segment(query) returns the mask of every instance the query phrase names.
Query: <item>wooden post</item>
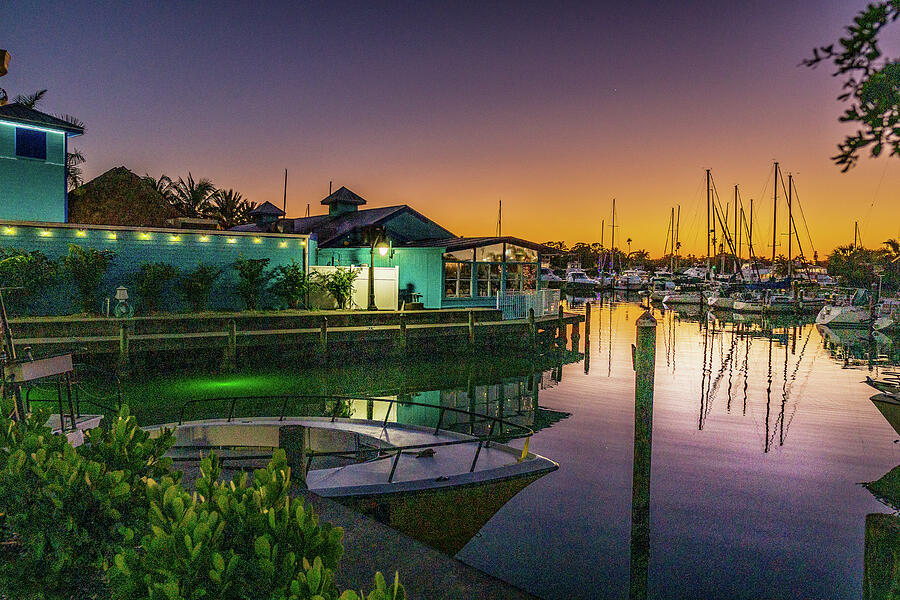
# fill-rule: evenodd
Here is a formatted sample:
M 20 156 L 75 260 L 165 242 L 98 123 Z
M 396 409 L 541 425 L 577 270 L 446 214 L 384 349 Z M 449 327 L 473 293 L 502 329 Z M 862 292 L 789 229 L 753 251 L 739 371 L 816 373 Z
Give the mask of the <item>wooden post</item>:
M 226 329 L 226 346 L 223 352 L 223 370 L 227 372 L 231 372 L 235 370 L 236 366 L 236 323 L 233 319 L 228 322 Z
M 399 332 L 400 336 L 399 343 L 399 348 L 401 352 L 406 352 L 408 346 L 407 339 L 407 318 L 405 313 L 400 313 L 399 320 Z
M 535 311 L 533 307 L 530 307 L 528 313 L 529 337 L 530 344 L 533 345 L 536 343 L 537 333 L 537 329 L 535 315 Z
M 579 349 L 580 341 L 580 324 L 577 320 L 572 324 L 571 343 L 571 350 L 576 353 Z
M 633 359 L 635 374 L 635 410 L 632 509 L 630 588 L 629 599 L 647 599 L 650 550 L 650 490 L 652 443 L 652 411 L 654 383 L 656 332 L 657 322 L 650 312 L 645 312 L 636 322 L 636 343 L 633 349 Z
M 119 358 L 118 363 L 121 370 L 128 370 L 130 363 L 130 349 L 129 334 L 126 320 L 121 320 L 119 327 Z
M 278 428 L 279 440 L 278 438 L 279 447 L 285 451 L 286 459 L 291 471 L 291 482 L 303 489 L 307 488 L 305 479 L 306 475 L 306 458 L 305 427 L 301 425 L 291 425 L 289 426 L 282 426 Z
M 584 355 L 584 364 L 585 374 L 589 374 L 590 362 L 590 340 L 591 318 L 592 302 L 585 302 L 585 320 L 584 343 L 583 351 Z
M 474 347 L 475 341 L 475 318 L 473 310 L 468 310 L 468 343 L 470 347 Z
M 565 348 L 567 341 L 567 335 L 565 322 L 564 317 L 564 310 L 561 303 L 558 310 L 557 343 L 561 348 Z
M 323 316 L 320 328 L 319 343 L 319 347 L 320 357 L 323 362 L 327 356 L 327 346 L 328 348 L 327 339 L 328 321 L 327 317 Z

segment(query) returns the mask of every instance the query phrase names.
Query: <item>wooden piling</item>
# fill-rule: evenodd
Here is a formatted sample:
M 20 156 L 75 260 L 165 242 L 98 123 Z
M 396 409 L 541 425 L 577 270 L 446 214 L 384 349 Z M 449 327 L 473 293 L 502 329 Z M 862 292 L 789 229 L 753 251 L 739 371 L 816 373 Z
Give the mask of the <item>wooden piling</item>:
M 576 353 L 579 349 L 580 341 L 580 324 L 577 320 L 572 324 L 571 341 L 571 350 Z
M 560 304 L 558 310 L 557 340 L 557 345 L 562 348 L 565 348 L 567 343 L 567 335 L 564 314 L 564 310 L 562 304 Z
M 648 310 L 636 322 L 636 343 L 633 349 L 633 364 L 635 372 L 635 409 L 632 502 L 631 557 L 630 586 L 629 599 L 647 599 L 650 550 L 650 490 L 652 443 L 652 412 L 654 384 L 656 333 L 657 321 Z
M 473 310 L 468 310 L 468 343 L 470 347 L 474 347 L 475 341 L 475 318 Z

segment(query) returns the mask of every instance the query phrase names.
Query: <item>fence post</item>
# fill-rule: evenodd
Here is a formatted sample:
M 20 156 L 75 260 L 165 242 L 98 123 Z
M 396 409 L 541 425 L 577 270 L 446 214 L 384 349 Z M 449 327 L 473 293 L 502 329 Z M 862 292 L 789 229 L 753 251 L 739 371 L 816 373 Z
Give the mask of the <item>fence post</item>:
M 399 318 L 399 333 L 400 337 L 399 342 L 399 348 L 401 353 L 406 352 L 408 346 L 407 339 L 407 318 L 405 313 L 400 313 Z
M 234 371 L 236 366 L 236 323 L 233 319 L 228 322 L 226 329 L 226 346 L 223 352 L 223 370 L 230 372 Z
M 529 335 L 530 342 L 533 346 L 536 342 L 537 330 L 535 315 L 535 311 L 533 307 L 529 309 L 528 315 Z
M 123 319 L 119 325 L 119 359 L 118 361 L 120 369 L 127 370 L 130 364 L 130 349 L 129 334 L 127 325 L 127 321 Z
M 328 321 L 327 317 L 323 316 L 320 328 L 319 341 L 319 345 L 320 359 L 324 362 L 327 357 L 327 346 L 328 348 L 327 339 Z

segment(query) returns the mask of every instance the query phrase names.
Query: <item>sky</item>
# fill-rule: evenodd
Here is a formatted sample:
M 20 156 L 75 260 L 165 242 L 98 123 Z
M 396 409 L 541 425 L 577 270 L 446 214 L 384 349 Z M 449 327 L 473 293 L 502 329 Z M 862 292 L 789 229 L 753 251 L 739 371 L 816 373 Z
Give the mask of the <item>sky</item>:
M 814 248 L 821 255 L 853 239 L 853 221 L 859 221 L 863 243 L 873 246 L 900 234 L 900 158 L 865 159 L 847 174 L 830 162 L 848 126 L 840 123 L 839 83 L 825 66 L 814 70 L 798 66 L 814 46 L 834 42 L 865 3 L 848 0 L 724 2 L 369 2 L 34 2 L 6 0 L 0 18 L 0 45 L 11 53 L 10 71 L 0 84 L 11 95 L 47 88 L 43 111 L 73 114 L 86 123 L 86 134 L 73 144 L 86 155 L 86 179 L 122 164 L 138 174 L 208 177 L 219 187 L 236 189 L 251 201 L 282 203 L 284 169 L 288 169 L 287 215 L 321 214 L 330 183 L 352 189 L 374 206 L 408 204 L 458 235 L 495 235 L 499 200 L 503 205 L 502 233 L 537 241 L 601 241 L 609 245 L 611 200 L 617 198 L 617 240 L 632 239 L 632 248 L 662 254 L 671 206 L 680 205 L 682 252 L 705 253 L 705 169 L 710 169 L 724 207 L 737 183 L 745 205 L 754 197 L 756 253 L 771 253 L 772 221 L 773 160 L 793 175 Z M 900 23 L 884 33 L 900 40 Z M 812 254 L 801 219 L 802 245 Z

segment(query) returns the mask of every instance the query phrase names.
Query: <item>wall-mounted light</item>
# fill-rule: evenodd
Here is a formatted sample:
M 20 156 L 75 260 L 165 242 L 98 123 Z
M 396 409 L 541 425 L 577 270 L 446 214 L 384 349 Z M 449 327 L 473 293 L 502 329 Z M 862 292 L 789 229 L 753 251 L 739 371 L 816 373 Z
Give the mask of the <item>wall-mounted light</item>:
M 42 237 L 48 237 L 52 236 L 52 232 L 44 229 L 39 231 L 39 235 Z
M 144 232 L 142 232 L 139 237 L 143 240 L 149 240 L 152 238 L 151 237 L 150 233 Z
M 207 242 L 210 240 L 209 236 L 203 235 L 205 236 L 201 236 L 199 239 L 200 242 Z
M 116 240 L 117 238 L 117 233 L 115 232 L 109 232 L 107 236 L 109 240 Z
M 389 250 L 388 246 L 384 244 L 380 244 L 378 248 L 379 255 L 383 257 L 387 255 Z
M 236 243 L 236 239 L 234 238 L 227 238 L 226 242 L 229 244 L 233 244 Z
M 170 236 L 170 241 L 175 242 L 179 242 L 181 239 L 179 235 L 176 235 L 174 234 Z
M 286 241 L 282 241 L 279 243 L 279 247 L 284 248 L 288 245 Z
M 306 240 L 301 240 L 300 244 L 302 245 L 300 246 L 306 246 Z
M 87 236 L 87 232 L 85 230 L 81 229 L 80 229 L 76 231 L 76 236 L 79 237 L 85 237 Z
M 9 235 L 11 235 L 15 234 L 15 228 L 11 227 L 5 227 L 4 230 L 4 234 Z
M 258 244 L 262 242 L 262 239 L 258 237 L 256 237 L 253 239 L 253 243 Z

